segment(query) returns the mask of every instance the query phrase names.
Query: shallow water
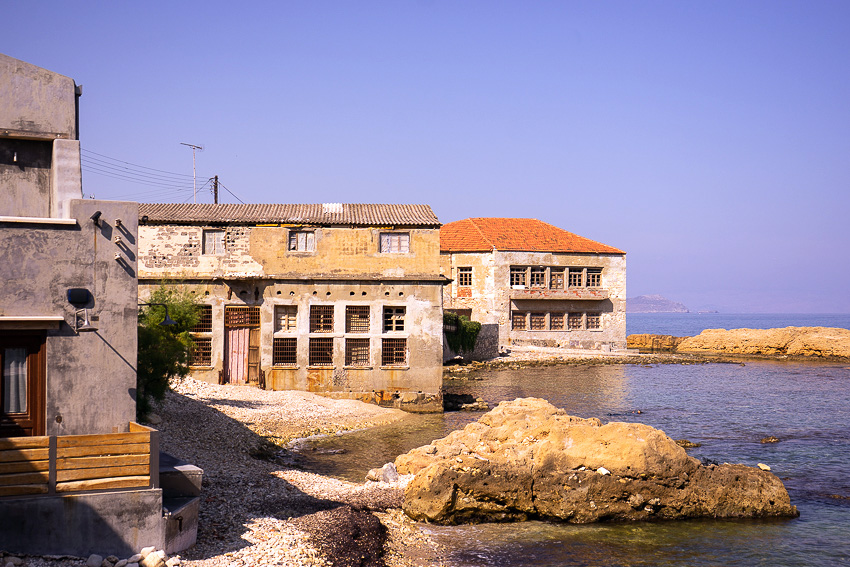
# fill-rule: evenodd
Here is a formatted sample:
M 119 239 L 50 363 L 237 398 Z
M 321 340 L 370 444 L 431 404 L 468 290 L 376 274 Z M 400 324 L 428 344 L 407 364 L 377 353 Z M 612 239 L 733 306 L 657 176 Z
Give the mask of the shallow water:
M 802 517 L 792 520 L 758 521 L 699 521 L 579 526 L 538 522 L 519 524 L 428 528 L 435 537 L 451 549 L 450 565 L 540 565 L 823 565 L 850 564 L 850 414 L 850 369 L 847 365 L 770 362 L 750 362 L 746 364 L 720 364 L 637 366 L 565 366 L 488 372 L 481 381 L 446 381 L 447 392 L 475 394 L 492 403 L 519 397 L 542 397 L 580 417 L 599 417 L 606 421 L 639 421 L 661 429 L 674 439 L 686 438 L 703 446 L 688 451 L 693 456 L 722 463 L 767 464 L 784 482 Z M 441 415 L 413 416 L 389 426 L 315 441 L 306 466 L 310 469 L 361 482 L 367 470 L 393 460 L 396 455 L 440 437 L 482 415 L 460 412 Z M 780 438 L 780 443 L 763 444 L 759 441 L 768 435 Z

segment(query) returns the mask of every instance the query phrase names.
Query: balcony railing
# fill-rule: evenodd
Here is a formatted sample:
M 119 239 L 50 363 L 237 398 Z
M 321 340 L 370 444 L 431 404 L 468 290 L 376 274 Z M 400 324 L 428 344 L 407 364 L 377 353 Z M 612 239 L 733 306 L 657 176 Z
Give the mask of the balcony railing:
M 158 484 L 159 432 L 130 421 L 128 433 L 0 438 L 0 496 L 28 496 L 51 495 L 104 490 L 139 488 L 156 488 Z

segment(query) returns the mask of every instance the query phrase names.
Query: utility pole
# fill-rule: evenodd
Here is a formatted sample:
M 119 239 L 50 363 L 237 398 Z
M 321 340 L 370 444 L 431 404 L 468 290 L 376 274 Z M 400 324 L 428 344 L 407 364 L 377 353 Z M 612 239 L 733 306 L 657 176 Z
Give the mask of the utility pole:
M 203 146 L 190 144 L 186 143 L 180 143 L 180 144 L 191 148 L 193 155 L 193 204 L 196 203 L 196 197 L 197 193 L 196 184 L 196 165 L 195 154 L 197 149 L 203 151 Z
M 219 184 L 218 179 L 218 175 L 215 175 L 214 178 L 213 188 L 214 202 L 216 204 L 218 204 L 218 188 Z

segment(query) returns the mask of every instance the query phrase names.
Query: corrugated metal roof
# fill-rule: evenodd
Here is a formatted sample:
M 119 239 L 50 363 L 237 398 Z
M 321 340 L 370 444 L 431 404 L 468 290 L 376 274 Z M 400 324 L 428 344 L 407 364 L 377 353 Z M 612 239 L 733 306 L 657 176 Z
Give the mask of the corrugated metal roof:
M 506 251 L 625 254 L 621 250 L 580 236 L 536 219 L 512 218 L 470 218 L 446 224 L 441 228 L 441 252 L 476 252 L 497 250 Z
M 429 205 L 389 204 L 350 204 L 336 203 L 314 204 L 154 204 L 142 203 L 139 210 L 140 218 L 147 217 L 147 223 L 157 223 L 194 224 L 198 223 L 277 224 L 384 226 L 409 226 L 440 227 L 440 222 Z

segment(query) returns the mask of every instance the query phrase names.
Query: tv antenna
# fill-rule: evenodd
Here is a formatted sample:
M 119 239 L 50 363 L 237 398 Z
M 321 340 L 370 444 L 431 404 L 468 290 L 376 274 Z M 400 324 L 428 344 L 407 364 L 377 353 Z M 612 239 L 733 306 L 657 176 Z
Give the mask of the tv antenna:
M 193 204 L 197 203 L 196 202 L 197 189 L 196 186 L 196 162 L 195 158 L 196 150 L 201 151 L 205 150 L 203 145 L 197 145 L 186 143 L 180 143 L 180 144 L 191 148 L 193 156 Z

